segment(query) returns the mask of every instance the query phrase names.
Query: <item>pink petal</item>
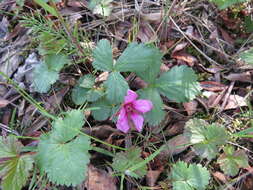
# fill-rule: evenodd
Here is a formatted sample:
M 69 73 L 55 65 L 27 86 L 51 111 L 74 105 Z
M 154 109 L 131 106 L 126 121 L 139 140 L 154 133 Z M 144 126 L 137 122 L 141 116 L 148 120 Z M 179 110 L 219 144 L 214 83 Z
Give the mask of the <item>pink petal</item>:
M 118 119 L 116 124 L 117 128 L 118 129 L 125 133 L 127 133 L 130 128 L 129 123 L 128 125 L 128 120 L 126 112 L 124 108 L 121 108 Z
M 149 111 L 153 108 L 153 105 L 151 101 L 149 100 L 145 100 L 139 99 L 141 100 L 135 100 L 132 104 L 134 109 L 142 113 L 145 113 Z
M 132 113 L 130 117 L 131 117 L 132 120 L 135 125 L 136 129 L 140 132 L 141 132 L 143 125 L 144 119 L 142 115 L 136 113 Z
M 126 104 L 132 102 L 137 99 L 138 95 L 138 94 L 131 90 L 128 90 L 127 93 L 126 97 L 125 95 L 124 103 Z

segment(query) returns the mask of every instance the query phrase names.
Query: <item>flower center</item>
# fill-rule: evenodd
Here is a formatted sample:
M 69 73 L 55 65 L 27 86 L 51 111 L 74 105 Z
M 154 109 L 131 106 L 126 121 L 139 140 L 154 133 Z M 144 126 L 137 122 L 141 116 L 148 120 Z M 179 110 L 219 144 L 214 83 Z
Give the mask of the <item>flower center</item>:
M 126 106 L 125 104 L 125 109 L 127 113 L 131 113 L 133 110 L 133 108 L 131 104 L 127 104 Z

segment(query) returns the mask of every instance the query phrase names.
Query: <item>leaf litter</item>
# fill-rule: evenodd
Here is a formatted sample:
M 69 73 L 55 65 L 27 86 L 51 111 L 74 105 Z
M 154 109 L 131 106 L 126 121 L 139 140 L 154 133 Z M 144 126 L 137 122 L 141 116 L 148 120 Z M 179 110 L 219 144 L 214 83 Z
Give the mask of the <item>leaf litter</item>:
M 225 187 L 243 189 L 251 189 L 250 177 L 247 173 L 252 164 L 252 136 L 234 138 L 229 135 L 251 127 L 251 115 L 252 51 L 252 35 L 248 32 L 249 26 L 244 26 L 246 18 L 251 14 L 252 2 L 243 1 L 173 1 L 169 4 L 153 1 L 82 1 L 73 0 L 48 2 L 49 9 L 45 12 L 45 4 L 25 1 L 16 2 L 3 0 L 0 4 L 0 70 L 17 84 L 16 86 L 1 74 L 0 85 L 0 118 L 2 139 L 11 139 L 11 134 L 20 136 L 11 146 L 15 148 L 25 148 L 19 152 L 19 159 L 14 162 L 15 154 L 9 163 L 9 157 L 0 158 L 8 169 L 8 164 L 17 164 L 24 168 L 11 177 L 17 184 L 6 178 L 6 170 L 0 170 L 3 190 L 20 189 L 30 184 L 33 179 L 29 172 L 34 166 L 33 156 L 38 151 L 39 159 L 46 176 L 46 187 L 66 189 L 63 185 L 79 185 L 81 189 L 141 189 L 147 186 L 157 189 L 216 189 Z M 128 88 L 135 91 L 143 99 L 151 100 L 155 107 L 145 115 L 145 122 L 141 134 L 134 131 L 124 134 L 117 130 L 115 122 L 121 104 Z M 40 114 L 45 112 L 59 117 L 53 121 Z M 93 75 L 92 83 L 86 80 L 78 81 L 83 76 Z M 38 21 L 24 27 L 19 20 Z M 61 59 L 62 53 L 70 60 L 68 64 Z M 58 19 L 53 13 L 57 9 L 62 16 Z M 150 61 L 159 58 L 159 62 L 151 66 Z M 57 57 L 50 64 L 47 56 Z M 2 143 L 0 150 L 6 150 L 7 143 Z M 162 53 L 152 49 L 155 45 Z M 74 120 L 68 120 L 69 114 L 73 116 Z M 43 184 L 38 182 L 38 188 L 43 188 Z M 124 149 L 130 144 L 133 148 Z M 42 40 L 42 34 L 48 37 Z M 227 149 L 228 142 L 232 148 Z M 74 96 L 73 88 L 77 89 Z M 82 136 L 83 133 L 92 137 Z

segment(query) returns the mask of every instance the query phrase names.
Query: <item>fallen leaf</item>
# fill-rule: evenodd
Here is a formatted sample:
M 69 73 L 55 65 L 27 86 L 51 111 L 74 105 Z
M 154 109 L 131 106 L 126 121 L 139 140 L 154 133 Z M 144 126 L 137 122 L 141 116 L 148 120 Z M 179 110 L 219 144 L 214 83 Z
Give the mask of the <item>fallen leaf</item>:
M 162 21 L 163 15 L 161 11 L 160 12 L 145 14 L 141 14 L 141 16 L 144 20 L 155 23 L 160 23 Z
M 172 58 L 174 58 L 178 60 L 184 61 L 184 62 L 188 63 L 188 65 L 192 67 L 197 61 L 197 59 L 193 56 L 187 53 L 182 51 L 177 51 L 179 52 L 176 52 L 172 54 Z
M 217 172 L 213 172 L 212 175 L 217 179 L 225 184 L 226 182 L 227 184 L 227 180 L 226 177 L 223 173 L 216 171 Z
M 165 136 L 172 136 L 182 133 L 184 129 L 185 123 L 187 121 L 177 121 L 177 122 L 173 124 L 174 125 L 168 127 L 164 132 Z
M 146 175 L 146 180 L 149 187 L 151 187 L 155 186 L 155 184 L 158 178 L 162 172 L 163 171 L 163 167 L 162 167 L 157 170 L 148 170 L 148 171 Z
M 192 114 L 196 113 L 198 104 L 198 102 L 194 100 L 189 102 L 183 103 L 183 105 L 186 111 L 189 116 L 194 115 Z
M 87 189 L 88 190 L 117 190 L 117 189 L 114 177 L 112 177 L 112 175 L 108 173 L 104 170 L 99 169 L 94 167 L 93 165 L 89 165 L 88 172 L 87 176 L 88 176 L 85 182 L 85 186 Z
M 227 86 L 218 82 L 212 81 L 202 81 L 204 82 L 200 82 L 200 84 L 202 88 L 202 89 L 214 92 L 218 92 L 224 90 L 224 88 Z
M 7 106 L 10 102 L 7 100 L 3 98 L 0 98 L 0 108 L 3 108 Z
M 245 98 L 238 95 L 230 95 L 228 99 L 227 104 L 224 109 L 224 110 L 235 109 L 239 107 L 242 107 L 247 106 L 246 100 Z
M 173 49 L 172 54 L 174 54 L 176 52 L 183 50 L 188 44 L 188 42 L 184 42 L 177 44 L 175 48 Z
M 227 79 L 227 80 L 234 81 L 246 82 L 253 83 L 252 79 L 253 77 L 253 76 L 252 72 L 249 71 L 242 73 L 232 73 L 226 76 L 223 77 Z
M 166 149 L 160 153 L 163 156 L 168 157 L 176 155 L 182 152 L 187 149 L 190 145 L 188 144 L 190 143 L 188 138 L 187 137 L 182 135 L 177 135 L 179 136 L 176 136 L 172 138 L 168 141 L 167 141 L 166 145 L 167 149 Z
M 141 42 L 145 43 L 150 41 L 154 41 L 152 40 L 156 39 L 156 35 L 153 28 L 151 26 L 148 22 L 142 22 L 139 27 L 139 29 L 137 35 L 137 39 L 138 37 L 141 41 Z

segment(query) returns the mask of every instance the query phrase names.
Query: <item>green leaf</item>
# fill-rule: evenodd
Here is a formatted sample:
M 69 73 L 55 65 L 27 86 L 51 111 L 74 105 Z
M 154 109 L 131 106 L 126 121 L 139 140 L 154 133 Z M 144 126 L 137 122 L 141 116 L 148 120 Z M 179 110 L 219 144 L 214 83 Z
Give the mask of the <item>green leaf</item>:
M 147 166 L 145 165 L 135 170 L 130 172 L 128 169 L 129 169 L 143 161 L 143 160 L 141 157 L 141 149 L 137 147 L 131 147 L 128 151 L 124 152 L 117 153 L 113 160 L 112 167 L 114 170 L 122 174 L 125 174 L 135 178 L 140 178 L 145 176 L 147 172 Z
M 37 92 L 43 93 L 47 92 L 50 88 L 52 84 L 53 84 L 58 80 L 59 76 L 58 72 L 63 68 L 63 66 L 69 62 L 67 56 L 66 56 L 62 54 L 57 54 L 59 55 L 49 55 L 45 57 L 45 61 L 36 66 L 33 72 L 33 80 L 34 78 L 33 84 Z
M 50 54 L 52 55 L 47 55 L 45 58 L 45 63 L 50 71 L 55 71 L 59 72 L 64 66 L 65 65 L 69 63 L 68 57 L 66 55 L 60 54 Z
M 225 9 L 235 4 L 246 2 L 248 1 L 246 0 L 208 0 L 216 4 L 219 8 L 220 9 Z
M 108 78 L 106 82 L 105 80 L 106 94 L 106 96 L 108 100 L 112 103 L 119 103 L 123 102 L 124 98 L 126 95 L 129 88 L 128 84 L 122 75 L 118 72 L 113 72 L 111 73 L 110 73 Z
M 224 127 L 217 124 L 209 124 L 204 121 L 205 120 L 197 119 L 192 119 L 187 122 L 185 126 L 184 135 L 189 138 L 190 142 L 190 143 L 194 144 L 193 147 L 194 151 L 199 155 L 204 158 L 206 158 L 210 160 L 214 158 L 217 155 L 218 151 L 217 145 L 218 146 L 225 144 L 227 139 L 227 135 L 226 131 Z
M 153 52 L 157 51 L 152 48 L 147 46 L 144 45 L 146 44 L 139 44 L 135 42 L 129 44 L 117 61 L 117 63 L 115 65 L 115 70 L 121 72 L 131 71 L 132 72 L 137 72 L 137 71 L 141 72 L 145 71 L 148 67 L 155 64 L 154 61 L 156 61 L 160 60 L 160 56 L 158 56 L 156 52 L 155 57 L 152 56 L 154 56 Z
M 91 0 L 89 4 L 89 8 L 93 11 L 94 14 L 100 14 L 104 16 L 109 16 L 112 10 L 111 2 L 114 0 Z
M 86 95 L 87 101 L 92 102 L 96 101 L 104 95 L 104 91 L 103 93 L 102 89 L 100 89 L 92 88 L 92 89 L 88 91 Z
M 72 91 L 72 94 L 71 94 L 73 102 L 78 105 L 80 105 L 88 101 L 92 102 L 97 100 L 104 95 L 103 89 L 96 88 L 94 87 L 95 83 L 95 77 L 89 74 L 80 78 Z
M 8 136 L 7 139 L 3 139 L 3 137 L 0 137 L 0 159 L 2 159 L 6 161 L 1 161 L 0 168 L 0 178 L 2 178 L 2 180 L 1 187 L 5 190 L 21 190 L 24 185 L 25 185 L 27 181 L 29 176 L 29 172 L 33 167 L 33 162 L 34 162 L 33 158 L 29 155 L 20 155 L 20 152 L 23 146 L 14 136 Z
M 147 70 L 141 70 L 143 71 L 136 72 L 137 76 L 138 76 L 144 80 L 145 81 L 151 84 L 154 83 L 154 82 L 156 78 L 160 72 L 161 63 L 162 55 L 160 51 L 156 48 L 152 47 L 150 47 L 150 49 L 152 52 L 152 57 L 150 59 L 150 63 L 146 69 Z
M 87 88 L 93 88 L 93 87 L 95 83 L 95 77 L 93 75 L 89 74 L 86 75 L 82 77 L 81 78 L 80 83 L 80 87 Z
M 113 64 L 112 49 L 109 41 L 105 39 L 103 39 L 98 42 L 97 46 L 93 52 L 93 54 L 94 60 L 92 64 L 95 69 L 103 71 L 112 71 L 113 69 Z
M 248 49 L 250 50 L 245 51 L 240 54 L 240 58 L 246 63 L 249 64 L 253 64 L 253 48 Z
M 210 177 L 210 175 L 207 169 L 199 164 L 189 164 L 189 167 L 187 163 L 180 161 L 173 165 L 171 175 L 172 184 L 173 186 L 173 190 L 204 190 L 209 183 Z
M 84 117 L 82 111 L 78 110 L 74 110 L 67 112 L 64 119 L 58 118 L 53 124 L 53 129 L 51 133 L 42 136 L 40 142 L 38 146 L 38 152 L 37 156 L 38 162 L 42 170 L 46 172 L 50 181 L 57 184 L 70 186 L 71 185 L 75 186 L 82 183 L 85 179 L 90 156 L 88 151 L 91 149 L 90 144 L 90 140 L 85 136 L 77 136 L 80 130 L 84 123 Z
M 70 185 L 75 186 L 82 183 L 85 180 L 87 171 L 87 165 L 89 162 L 90 156 L 88 152 L 90 149 L 90 142 L 88 138 L 84 136 L 80 136 L 76 138 L 70 142 L 64 141 L 66 142 L 58 141 L 57 139 L 53 138 L 51 134 L 49 135 L 42 135 L 38 148 L 38 156 L 37 154 L 38 161 L 43 171 L 47 173 L 49 180 L 56 184 L 70 186 Z
M 187 102 L 195 98 L 200 92 L 201 88 L 198 82 L 197 81 L 197 77 L 193 70 L 187 66 L 183 65 L 184 66 L 176 66 L 167 72 L 163 73 L 156 81 L 155 85 L 161 94 L 172 100 L 174 100 L 178 102 Z
M 139 94 L 141 99 L 147 99 L 153 102 L 153 106 L 152 110 L 145 114 L 145 121 L 146 121 L 151 125 L 157 125 L 163 120 L 165 116 L 165 112 L 163 110 L 163 102 L 157 90 L 154 88 L 149 87 L 138 91 Z
M 51 14 L 56 17 L 58 17 L 57 11 L 52 7 L 47 4 L 44 0 L 35 0 L 35 2 L 47 11 Z
M 218 158 L 217 162 L 219 163 L 222 170 L 226 175 L 234 176 L 238 173 L 240 168 L 245 168 L 249 167 L 248 160 L 248 158 L 244 150 L 239 150 L 235 151 L 233 146 L 232 146 L 229 145 L 224 148 L 224 153 Z
M 66 112 L 65 115 L 64 119 L 60 118 L 60 117 L 56 120 L 53 123 L 53 130 L 51 136 L 55 138 L 55 140 L 59 141 L 60 142 L 64 142 L 68 141 L 72 139 L 77 135 L 78 135 L 80 129 L 81 129 L 85 122 L 84 119 L 84 113 L 80 110 L 71 110 L 73 111 Z
M 68 41 L 61 36 L 57 36 L 59 35 L 49 32 L 41 32 L 38 38 L 40 42 L 39 49 L 38 47 L 39 53 L 40 55 L 57 54 L 63 50 L 68 44 L 67 45 Z M 50 25 L 54 24 L 52 23 L 48 24 Z
M 57 71 L 52 71 L 48 69 L 47 65 L 43 62 L 42 63 L 36 66 L 33 72 L 33 84 L 36 91 L 41 93 L 45 93 L 50 89 L 51 85 L 55 83 L 58 80 L 59 76 L 59 75 Z
M 91 107 L 98 107 L 98 109 L 94 110 L 92 110 L 92 114 L 95 120 L 102 121 L 107 119 L 115 114 L 119 108 L 119 107 L 107 101 L 107 100 L 103 98 L 99 100 L 92 104 L 91 103 Z

